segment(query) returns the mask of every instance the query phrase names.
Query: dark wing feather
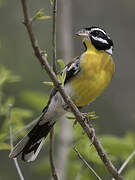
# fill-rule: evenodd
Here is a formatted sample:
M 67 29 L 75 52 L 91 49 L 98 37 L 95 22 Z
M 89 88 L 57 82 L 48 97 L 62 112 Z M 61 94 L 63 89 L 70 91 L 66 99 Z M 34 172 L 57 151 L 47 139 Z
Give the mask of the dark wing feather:
M 67 70 L 66 71 L 66 76 L 64 84 L 65 84 L 74 77 L 75 77 L 75 76 L 79 71 L 80 73 L 80 57 L 78 56 L 76 57 L 66 65 L 63 71 Z M 53 96 L 55 96 L 58 91 L 55 87 L 52 89 L 52 90 L 47 104 L 44 108 L 42 112 L 45 113 L 47 110 L 49 106 Z
M 65 84 L 74 77 L 76 77 L 74 76 L 80 72 L 80 60 L 79 56 L 75 58 L 70 62 L 70 63 L 65 66 L 66 72 Z

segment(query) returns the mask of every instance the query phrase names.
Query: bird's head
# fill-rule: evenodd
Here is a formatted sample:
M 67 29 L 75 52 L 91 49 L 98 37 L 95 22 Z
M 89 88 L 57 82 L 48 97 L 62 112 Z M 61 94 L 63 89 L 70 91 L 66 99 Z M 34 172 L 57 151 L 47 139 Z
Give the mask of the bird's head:
M 110 37 L 106 32 L 106 31 L 98 27 L 87 27 L 89 28 L 84 28 L 77 32 L 76 34 L 81 37 L 82 37 L 85 47 L 87 48 L 87 43 L 85 42 L 89 42 L 98 50 L 103 50 L 107 52 L 108 54 L 112 55 L 113 47 L 113 43 Z

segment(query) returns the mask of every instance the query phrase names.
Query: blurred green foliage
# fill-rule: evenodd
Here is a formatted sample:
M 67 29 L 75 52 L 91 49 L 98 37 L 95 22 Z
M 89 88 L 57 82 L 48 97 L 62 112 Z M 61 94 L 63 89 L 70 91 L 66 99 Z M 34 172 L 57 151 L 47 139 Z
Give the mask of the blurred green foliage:
M 48 98 L 49 98 L 48 94 L 36 91 L 23 91 L 20 96 L 21 99 L 23 103 L 27 104 L 30 108 L 34 108 L 36 111 L 40 111 L 42 110 L 45 105 L 46 107 L 47 101 L 48 103 Z
M 4 94 L 4 89 L 7 83 L 13 83 L 18 82 L 20 81 L 20 77 L 16 75 L 15 75 L 9 70 L 2 66 L 0 68 L 0 122 L 1 126 L 0 131 L 0 150 L 9 149 L 10 149 L 10 147 L 5 141 L 7 138 L 9 134 L 9 106 L 10 104 L 14 104 L 15 100 L 14 97 L 7 97 L 5 93 Z M 32 116 L 32 112 L 29 110 L 24 109 L 20 108 L 13 108 L 12 112 L 12 116 L 13 134 L 17 130 L 23 127 L 24 125 L 24 124 L 23 120 Z M 20 133 L 20 135 L 24 135 L 24 131 L 23 133 Z
M 90 179 L 93 180 L 97 180 L 97 179 L 94 175 L 83 163 L 78 157 L 76 153 L 73 149 L 75 146 L 84 158 L 91 166 L 97 173 L 100 177 L 107 180 L 111 178 L 103 163 L 102 162 L 99 157 L 96 150 L 87 137 L 87 136 L 82 134 L 82 129 L 78 123 L 74 128 L 73 132 L 74 132 L 72 145 L 69 154 L 68 158 L 69 162 L 68 161 L 67 175 L 67 179 L 70 180 L 76 179 L 76 178 L 81 171 L 81 179 L 79 180 L 86 180 Z M 98 137 L 105 150 L 114 164 L 119 169 L 128 157 L 133 151 L 135 146 L 135 134 L 130 132 L 125 135 L 126 136 L 120 137 L 119 137 L 112 135 L 108 135 L 106 134 Z M 50 173 L 50 168 L 49 159 L 47 158 L 43 158 L 39 164 L 34 166 L 34 170 L 40 175 L 49 175 Z M 123 173 L 122 173 L 127 179 L 134 180 L 135 174 L 134 168 L 135 157 L 133 157 L 133 158 L 128 164 L 125 169 Z

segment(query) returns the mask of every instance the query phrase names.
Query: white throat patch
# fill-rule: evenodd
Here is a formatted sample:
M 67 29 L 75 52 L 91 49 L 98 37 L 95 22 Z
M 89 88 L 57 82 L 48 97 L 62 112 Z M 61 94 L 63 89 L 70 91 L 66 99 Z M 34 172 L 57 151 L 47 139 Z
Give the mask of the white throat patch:
M 112 55 L 112 53 L 113 47 L 111 45 L 110 49 L 104 50 L 111 55 Z

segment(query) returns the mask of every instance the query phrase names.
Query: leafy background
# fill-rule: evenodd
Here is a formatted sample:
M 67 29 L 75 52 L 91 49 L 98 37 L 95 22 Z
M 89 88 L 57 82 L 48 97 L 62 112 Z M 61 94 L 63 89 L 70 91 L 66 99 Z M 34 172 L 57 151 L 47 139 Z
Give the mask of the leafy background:
M 74 36 L 75 32 L 82 27 L 97 25 L 107 29 L 114 41 L 115 46 L 114 51 L 114 58 L 116 66 L 116 71 L 113 80 L 105 92 L 95 101 L 89 106 L 84 109 L 87 111 L 94 111 L 98 114 L 99 118 L 93 121 L 98 136 L 107 152 L 117 167 L 120 167 L 121 164 L 135 148 L 135 136 L 134 132 L 135 128 L 135 85 L 134 81 L 135 73 L 134 69 L 135 65 L 135 58 L 134 49 L 135 35 L 134 37 L 135 25 L 134 21 L 135 15 L 135 2 L 131 0 L 129 1 L 125 0 L 113 1 L 102 0 L 102 1 L 97 0 L 91 1 L 87 0 L 83 1 L 79 0 L 74 0 L 71 7 L 73 24 L 72 27 L 72 35 L 74 46 L 73 56 L 79 55 L 83 50 L 81 41 Z M 16 0 L 12 1 L 0 0 L 0 20 L 1 24 L 0 29 L 0 157 L 1 161 L 0 166 L 0 180 L 4 180 L 13 179 L 17 180 L 18 178 L 13 162 L 8 157 L 10 147 L 8 139 L 9 132 L 8 127 L 9 105 L 11 102 L 14 106 L 12 113 L 13 132 L 23 127 L 37 117 L 47 102 L 50 88 L 42 83 L 44 81 L 49 81 L 47 74 L 41 68 L 33 53 L 28 37 L 27 33 L 22 23 L 23 17 L 20 1 Z M 79 150 L 96 171 L 105 179 L 109 179 L 109 176 L 93 147 L 89 148 L 90 144 L 86 136 L 82 136 L 82 131 L 78 125 L 73 130 L 74 135 L 69 154 L 69 160 L 67 172 L 68 176 L 68 180 L 73 179 L 77 176 L 78 172 L 82 171 L 82 179 L 90 179 L 94 180 L 95 177 L 91 174 L 78 158 L 72 148 L 76 145 Z M 28 164 L 20 162 L 21 167 L 23 171 L 25 179 L 50 179 L 50 170 L 48 156 L 48 141 L 39 157 L 35 163 Z M 52 60 L 51 45 L 51 19 L 46 19 L 48 20 L 35 22 L 33 27 L 40 42 L 42 48 L 46 50 L 50 61 Z M 42 0 L 34 1 L 30 0 L 29 3 L 31 14 L 34 16 L 38 9 L 44 8 L 46 16 L 51 16 L 51 5 L 49 0 L 44 1 Z M 124 171 L 124 175 L 130 180 L 134 180 L 135 174 L 135 158 L 133 158 Z M 59 30 L 60 23 L 58 20 L 57 30 L 58 34 L 57 43 L 57 58 L 60 59 L 62 53 L 61 46 L 59 39 L 60 35 Z M 23 131 L 16 135 L 14 140 L 24 135 L 26 131 Z M 59 122 L 56 128 L 56 139 L 55 146 L 57 150 L 57 137 L 59 126 Z M 58 2 L 58 19 L 61 13 Z

